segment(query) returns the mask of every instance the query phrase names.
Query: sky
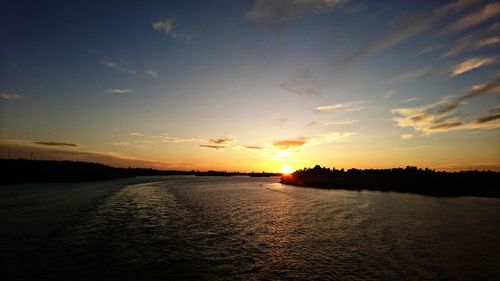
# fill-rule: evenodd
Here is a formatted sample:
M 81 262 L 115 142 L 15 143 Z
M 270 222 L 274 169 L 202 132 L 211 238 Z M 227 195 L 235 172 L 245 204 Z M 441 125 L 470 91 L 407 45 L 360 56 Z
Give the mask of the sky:
M 112 165 L 186 170 L 279 171 L 285 167 L 296 169 L 317 165 L 340 168 L 382 168 L 414 166 L 443 170 L 484 169 L 500 170 L 500 3 L 496 1 L 464 0 L 449 1 L 263 0 L 163 1 L 2 1 L 0 22 L 0 157 L 89 161 Z

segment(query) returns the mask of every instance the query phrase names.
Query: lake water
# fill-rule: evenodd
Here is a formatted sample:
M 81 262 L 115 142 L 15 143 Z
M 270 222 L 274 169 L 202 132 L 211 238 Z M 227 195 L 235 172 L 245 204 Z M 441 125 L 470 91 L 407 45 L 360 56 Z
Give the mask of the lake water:
M 26 184 L 0 187 L 0 243 L 2 274 L 9 280 L 24 279 L 115 280 L 361 280 L 498 280 L 500 275 L 500 200 L 474 197 L 442 198 L 407 194 L 314 189 L 281 185 L 278 178 L 172 176 L 129 179 L 102 182 L 69 184 Z

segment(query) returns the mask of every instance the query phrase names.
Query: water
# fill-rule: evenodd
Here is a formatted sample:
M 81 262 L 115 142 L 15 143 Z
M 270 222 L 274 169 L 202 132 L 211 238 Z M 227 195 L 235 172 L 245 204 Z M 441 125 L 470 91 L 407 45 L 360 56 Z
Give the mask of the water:
M 27 184 L 0 187 L 0 227 L 2 271 L 8 279 L 129 280 L 291 280 L 494 280 L 498 280 L 500 273 L 500 200 L 468 197 L 456 198 L 441 198 L 406 194 L 313 189 L 280 185 L 277 178 L 211 177 L 174 176 L 130 179 L 93 183 L 65 184 Z

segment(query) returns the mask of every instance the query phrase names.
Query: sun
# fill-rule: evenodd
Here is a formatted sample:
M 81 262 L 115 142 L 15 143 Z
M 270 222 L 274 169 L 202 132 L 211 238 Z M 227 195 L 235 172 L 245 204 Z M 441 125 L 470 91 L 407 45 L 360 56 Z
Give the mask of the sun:
M 291 167 L 287 165 L 285 165 L 281 167 L 281 170 L 280 170 L 282 174 L 291 174 L 293 171 Z

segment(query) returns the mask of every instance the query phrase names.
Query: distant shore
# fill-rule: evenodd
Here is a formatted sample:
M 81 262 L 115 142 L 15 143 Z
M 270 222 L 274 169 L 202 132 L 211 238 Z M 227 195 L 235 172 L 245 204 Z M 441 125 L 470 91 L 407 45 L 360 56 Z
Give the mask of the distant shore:
M 0 184 L 11 184 L 31 182 L 78 182 L 108 180 L 141 176 L 181 175 L 210 176 L 242 176 L 261 177 L 278 176 L 281 174 L 269 173 L 248 173 L 217 171 L 209 171 L 203 172 L 197 171 L 161 170 L 146 168 L 123 168 L 111 167 L 106 165 L 95 163 L 68 161 L 37 160 L 15 159 L 0 159 L 0 165 L 2 172 L 2 176 L 0 180 Z
M 468 196 L 491 197 L 500 198 L 500 172 L 490 171 L 476 171 L 446 172 L 423 169 L 412 167 L 388 169 L 370 169 L 362 170 L 356 169 L 342 170 L 324 168 L 317 165 L 313 168 L 306 168 L 281 177 L 281 183 L 289 185 L 330 189 L 363 190 L 384 191 L 388 191 L 419 194 L 437 196 Z

